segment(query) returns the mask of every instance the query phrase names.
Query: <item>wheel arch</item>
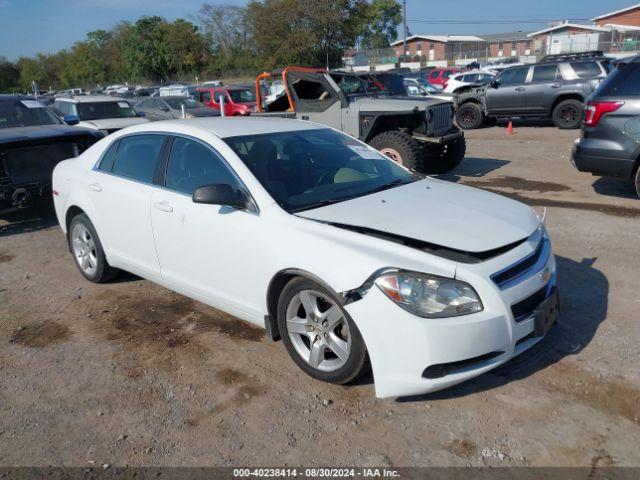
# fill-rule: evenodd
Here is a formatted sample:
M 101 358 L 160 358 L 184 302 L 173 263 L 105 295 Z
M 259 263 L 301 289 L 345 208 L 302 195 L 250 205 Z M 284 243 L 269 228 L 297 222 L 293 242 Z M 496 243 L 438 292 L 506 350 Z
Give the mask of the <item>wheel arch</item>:
M 73 204 L 68 207 L 65 214 L 65 228 L 68 235 L 68 233 L 71 222 L 77 215 L 82 214 L 86 214 L 85 210 L 77 205 Z
M 266 300 L 267 308 L 267 314 L 265 317 L 265 324 L 269 337 L 276 342 L 280 337 L 280 333 L 277 324 L 277 311 L 279 298 L 286 285 L 295 278 L 301 277 L 316 282 L 337 298 L 341 300 L 343 296 L 337 292 L 325 281 L 318 276 L 306 270 L 297 268 L 288 268 L 278 271 L 268 283 Z
M 570 93 L 564 93 L 557 96 L 554 100 L 551 106 L 549 113 L 551 115 L 554 111 L 558 104 L 566 100 L 576 100 L 584 103 L 584 97 L 580 94 L 576 92 Z

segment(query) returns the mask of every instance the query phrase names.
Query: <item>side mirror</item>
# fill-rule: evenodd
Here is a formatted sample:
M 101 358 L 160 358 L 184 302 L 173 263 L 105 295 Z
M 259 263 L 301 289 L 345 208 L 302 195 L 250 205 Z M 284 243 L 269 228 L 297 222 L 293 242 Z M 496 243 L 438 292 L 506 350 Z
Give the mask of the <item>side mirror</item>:
M 194 203 L 217 205 L 224 206 L 244 210 L 249 208 L 251 203 L 247 195 L 244 191 L 236 189 L 227 184 L 215 184 L 197 188 L 194 192 L 192 199 Z
M 500 83 L 497 79 L 495 79 L 490 82 L 490 86 L 495 89 L 497 89 L 499 87 Z
M 137 111 L 137 116 L 140 117 L 144 117 L 146 116 L 145 112 L 139 111 Z
M 163 107 L 159 109 L 164 112 L 169 112 L 170 109 L 167 107 Z
M 65 115 L 64 117 L 63 115 L 63 120 L 66 124 L 71 126 L 76 125 L 80 122 L 79 117 L 75 115 Z

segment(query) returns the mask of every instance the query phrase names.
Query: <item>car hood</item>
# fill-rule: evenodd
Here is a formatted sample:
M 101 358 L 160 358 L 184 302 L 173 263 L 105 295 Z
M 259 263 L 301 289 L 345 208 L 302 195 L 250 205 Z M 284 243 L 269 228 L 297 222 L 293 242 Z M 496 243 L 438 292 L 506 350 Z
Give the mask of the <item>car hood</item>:
M 422 110 L 434 105 L 442 104 L 448 102 L 439 99 L 424 97 L 420 99 L 409 97 L 378 97 L 374 98 L 368 97 L 360 97 L 350 104 L 362 112 L 402 112 L 411 111 L 415 109 Z
M 530 236 L 539 225 L 539 219 L 533 210 L 526 205 L 486 191 L 429 178 L 424 180 L 373 194 L 296 214 L 300 217 L 343 226 L 353 226 L 420 241 L 463 252 L 476 253 L 488 252 L 520 241 Z
M 78 124 L 80 126 L 102 130 L 103 129 L 110 130 L 119 129 L 138 124 L 148 122 L 148 119 L 141 117 L 130 117 L 126 118 L 122 118 L 102 119 L 82 121 Z
M 69 136 L 76 136 L 84 133 L 93 135 L 92 131 L 72 126 L 59 124 L 55 125 L 32 126 L 27 127 L 9 128 L 0 129 L 0 143 L 18 142 L 43 139 L 48 138 L 57 138 Z

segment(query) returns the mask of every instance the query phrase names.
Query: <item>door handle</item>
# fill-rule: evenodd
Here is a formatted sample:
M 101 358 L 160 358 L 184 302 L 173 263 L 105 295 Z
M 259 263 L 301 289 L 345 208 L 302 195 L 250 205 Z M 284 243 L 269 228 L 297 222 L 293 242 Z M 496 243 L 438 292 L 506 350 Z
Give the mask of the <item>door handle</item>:
M 515 90 L 518 92 L 522 92 L 525 91 L 525 87 L 517 87 Z
M 102 188 L 100 184 L 98 183 L 91 183 L 90 185 L 89 183 L 89 187 L 92 191 L 101 192 L 102 190 Z
M 552 88 L 556 89 L 561 87 L 561 85 L 559 84 L 554 84 L 550 85 L 551 87 Z
M 158 202 L 154 203 L 154 207 L 159 210 L 165 212 L 173 212 L 173 207 L 170 205 L 165 201 L 161 202 Z

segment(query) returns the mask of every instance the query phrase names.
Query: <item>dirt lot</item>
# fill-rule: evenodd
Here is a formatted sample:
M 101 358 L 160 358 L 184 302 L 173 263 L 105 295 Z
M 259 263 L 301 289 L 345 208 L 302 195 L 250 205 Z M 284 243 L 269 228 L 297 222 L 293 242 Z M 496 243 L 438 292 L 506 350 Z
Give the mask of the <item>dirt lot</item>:
M 431 465 L 574 465 L 587 466 L 640 465 L 640 336 L 637 285 L 640 257 L 635 252 L 640 234 L 640 204 L 628 183 L 576 173 L 568 160 L 571 144 L 578 132 L 562 132 L 550 127 L 521 127 L 514 136 L 506 136 L 503 128 L 496 127 L 468 133 L 468 158 L 458 170 L 445 178 L 507 194 L 535 206 L 549 206 L 548 226 L 557 254 L 563 313 L 561 321 L 538 347 L 485 376 L 439 394 L 400 400 L 375 400 L 370 377 L 354 387 L 324 385 L 304 375 L 289 359 L 281 343 L 268 342 L 262 330 L 130 275 L 104 287 L 85 282 L 77 271 L 51 214 L 32 212 L 0 218 L 0 465 L 302 465 L 416 466 Z

